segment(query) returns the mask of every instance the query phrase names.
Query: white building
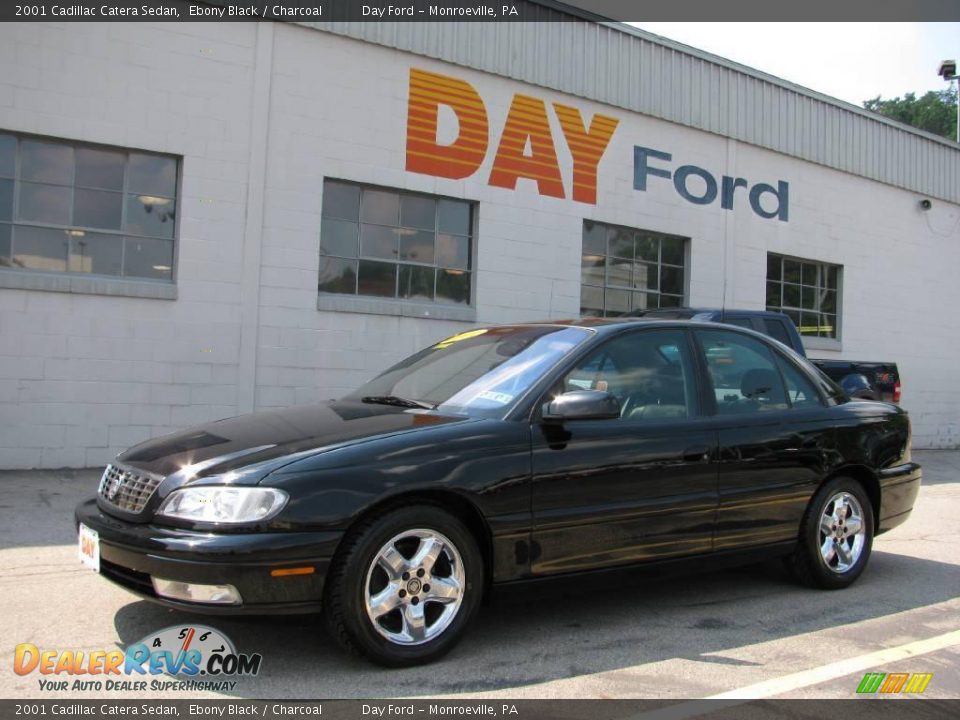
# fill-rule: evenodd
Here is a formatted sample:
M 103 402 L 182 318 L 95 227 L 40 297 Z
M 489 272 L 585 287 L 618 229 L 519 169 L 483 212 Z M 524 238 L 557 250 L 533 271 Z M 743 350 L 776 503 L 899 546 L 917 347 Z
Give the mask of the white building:
M 960 445 L 960 342 L 956 310 L 960 305 L 960 146 L 733 63 L 625 27 L 578 21 L 537 24 L 146 24 L 0 24 L 0 408 L 0 468 L 97 466 L 137 441 L 205 421 L 258 409 L 319 401 L 345 393 L 401 357 L 472 324 L 573 317 L 586 312 L 672 304 L 788 309 L 805 329 L 811 356 L 898 362 L 917 448 Z

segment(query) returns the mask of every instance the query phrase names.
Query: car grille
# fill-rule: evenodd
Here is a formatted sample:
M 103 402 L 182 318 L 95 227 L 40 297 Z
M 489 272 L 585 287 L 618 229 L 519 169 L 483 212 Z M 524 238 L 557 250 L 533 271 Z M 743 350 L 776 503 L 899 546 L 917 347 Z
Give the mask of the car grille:
M 156 475 L 134 471 L 113 465 L 108 465 L 105 470 L 100 483 L 98 493 L 105 502 L 127 512 L 136 513 L 141 512 L 164 478 Z

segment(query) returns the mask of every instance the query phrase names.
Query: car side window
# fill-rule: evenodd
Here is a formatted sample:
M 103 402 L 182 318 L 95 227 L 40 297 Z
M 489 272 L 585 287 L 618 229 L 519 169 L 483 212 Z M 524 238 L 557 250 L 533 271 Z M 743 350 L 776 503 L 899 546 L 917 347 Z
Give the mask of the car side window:
M 644 422 L 650 422 L 691 417 L 696 414 L 696 389 L 693 363 L 683 332 L 678 330 L 645 330 L 622 335 L 610 340 L 585 358 L 564 377 L 559 392 L 589 389 L 609 392 L 617 398 L 621 407 L 621 419 Z
M 767 334 L 787 346 L 792 347 L 791 341 L 786 329 L 781 321 L 776 319 L 764 318 L 764 324 Z
M 737 333 L 711 330 L 699 332 L 718 413 L 722 415 L 746 414 L 775 410 L 783 410 L 789 407 L 783 381 L 770 349 L 760 341 Z
M 778 355 L 776 361 L 786 383 L 788 399 L 793 408 L 806 408 L 822 406 L 822 402 L 811 381 L 804 376 L 793 364 Z

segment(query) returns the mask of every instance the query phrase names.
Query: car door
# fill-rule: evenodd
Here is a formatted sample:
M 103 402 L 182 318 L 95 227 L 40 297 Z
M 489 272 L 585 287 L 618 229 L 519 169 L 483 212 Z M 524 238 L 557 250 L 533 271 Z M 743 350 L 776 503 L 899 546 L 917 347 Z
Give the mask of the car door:
M 543 424 L 535 414 L 532 431 L 533 513 L 534 519 L 532 573 L 543 575 L 710 552 L 717 499 L 716 431 L 700 413 L 697 364 L 690 336 L 684 329 L 647 328 L 619 334 L 589 353 L 554 386 L 546 400 L 566 391 L 589 389 L 604 390 L 616 396 L 621 406 L 620 418 L 565 421 L 562 425 Z
M 715 550 L 788 542 L 796 538 L 801 517 L 812 493 L 826 472 L 828 456 L 835 440 L 828 409 L 819 393 L 796 365 L 764 339 L 730 330 L 697 329 L 695 333 L 705 363 L 709 384 L 707 403 L 712 402 L 719 435 L 719 497 L 715 541 Z

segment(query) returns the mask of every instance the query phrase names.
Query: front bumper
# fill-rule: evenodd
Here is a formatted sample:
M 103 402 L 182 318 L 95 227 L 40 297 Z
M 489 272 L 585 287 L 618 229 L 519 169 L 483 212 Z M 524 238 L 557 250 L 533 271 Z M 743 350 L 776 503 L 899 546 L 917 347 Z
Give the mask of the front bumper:
M 922 474 L 921 465 L 912 462 L 881 470 L 878 475 L 881 494 L 880 515 L 878 524 L 877 535 L 890 530 L 905 522 L 909 517 L 920 489 Z
M 211 614 L 279 614 L 316 612 L 320 608 L 324 578 L 342 533 L 337 531 L 272 533 L 211 533 L 127 522 L 103 513 L 94 498 L 76 507 L 74 519 L 99 533 L 101 574 L 126 589 L 146 599 L 174 608 Z M 175 600 L 158 596 L 153 587 L 151 577 L 208 585 L 232 584 L 239 592 L 243 602 L 238 605 L 219 605 Z M 314 567 L 314 573 L 301 575 L 271 576 L 272 569 Z

